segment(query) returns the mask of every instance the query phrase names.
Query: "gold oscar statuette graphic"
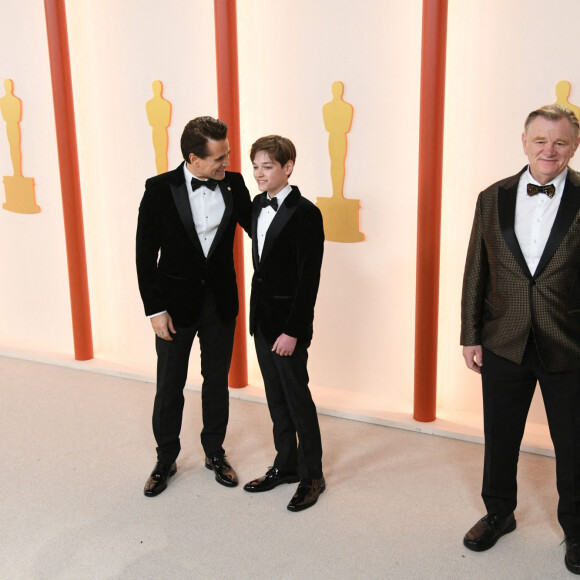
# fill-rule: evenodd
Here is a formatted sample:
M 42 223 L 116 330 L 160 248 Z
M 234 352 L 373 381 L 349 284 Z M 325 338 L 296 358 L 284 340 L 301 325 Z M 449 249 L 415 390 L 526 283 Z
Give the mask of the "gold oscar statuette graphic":
M 316 203 L 323 216 L 326 240 L 347 243 L 365 241 L 365 235 L 359 231 L 359 217 L 360 201 L 356 199 L 348 199 L 344 197 L 343 192 L 345 173 L 345 163 L 347 151 L 347 134 L 350 130 L 353 116 L 353 106 L 342 99 L 344 88 L 343 82 L 335 81 L 332 85 L 333 100 L 325 104 L 322 109 L 324 122 L 326 130 L 329 134 L 329 142 L 330 168 L 333 193 L 331 197 L 318 197 Z
M 35 202 L 34 178 L 24 177 L 22 173 L 22 162 L 20 122 L 22 117 L 22 101 L 14 95 L 14 82 L 8 78 L 4 82 L 5 95 L 0 98 L 0 110 L 6 126 L 6 130 L 14 176 L 3 176 L 6 202 L 2 206 L 4 210 L 26 214 L 40 213 L 41 209 Z
M 570 82 L 564 80 L 558 82 L 555 89 L 556 96 L 557 98 L 555 104 L 562 105 L 568 108 L 574 112 L 576 116 L 580 119 L 580 108 L 570 103 L 569 98 L 571 90 L 571 86 Z
M 152 127 L 152 138 L 155 155 L 155 161 L 157 173 L 160 174 L 168 171 L 168 129 L 171 119 L 171 103 L 162 97 L 163 85 L 161 81 L 157 80 L 152 83 L 154 97 L 146 102 L 146 110 L 149 123 Z

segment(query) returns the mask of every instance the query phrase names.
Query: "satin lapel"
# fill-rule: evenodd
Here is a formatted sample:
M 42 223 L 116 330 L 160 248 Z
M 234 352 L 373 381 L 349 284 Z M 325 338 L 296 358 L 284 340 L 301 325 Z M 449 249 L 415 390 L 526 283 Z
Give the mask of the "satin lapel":
M 517 194 L 519 179 L 507 189 L 498 188 L 498 212 L 500 228 L 504 239 L 514 257 L 528 277 L 532 277 L 520 247 L 515 231 L 515 214 Z
M 209 258 L 218 244 L 226 228 L 230 221 L 233 210 L 233 196 L 229 180 L 226 178 L 218 184 L 223 197 L 225 205 L 224 213 L 221 221 L 211 246 L 208 253 L 208 258 Z
M 184 182 L 179 185 L 171 184 L 171 192 L 180 218 L 184 226 L 188 236 L 198 250 L 203 253 L 203 251 L 197 235 L 185 182 Z
M 253 202 L 252 215 L 251 231 L 252 241 L 252 252 L 254 269 L 257 270 L 259 266 L 259 260 L 257 234 L 257 224 L 259 215 L 261 210 L 260 199 L 261 196 L 256 196 Z M 265 193 L 260 195 L 266 195 Z
M 296 210 L 297 206 L 297 201 L 299 194 L 296 189 L 293 188 L 293 190 L 278 209 L 274 218 L 266 234 L 262 251 L 261 259 L 262 261 L 267 258 L 268 253 L 276 239 Z
M 542 255 L 537 267 L 534 277 L 537 277 L 549 261 L 559 246 L 568 231 L 580 208 L 580 181 L 578 174 L 569 170 L 559 208 L 550 234 Z

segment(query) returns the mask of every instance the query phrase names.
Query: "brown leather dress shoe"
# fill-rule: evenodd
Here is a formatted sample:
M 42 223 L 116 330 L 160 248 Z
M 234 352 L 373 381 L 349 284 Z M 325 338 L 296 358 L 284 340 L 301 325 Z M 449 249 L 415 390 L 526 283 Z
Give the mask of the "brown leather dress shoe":
M 513 513 L 504 518 L 499 518 L 494 514 L 488 514 L 479 520 L 469 531 L 465 536 L 463 542 L 466 547 L 473 551 L 479 552 L 487 550 L 494 546 L 498 539 L 504 535 L 513 531 L 516 527 L 516 521 Z
M 221 484 L 228 487 L 234 487 L 238 485 L 238 477 L 226 458 L 225 454 L 220 455 L 213 455 L 215 456 L 205 458 L 205 464 L 206 468 L 214 471 L 216 481 Z
M 264 476 L 257 478 L 244 485 L 244 490 L 250 492 L 259 492 L 268 491 L 283 483 L 295 483 L 301 480 L 300 479 L 297 473 L 281 473 L 277 467 L 270 467 Z
M 580 538 L 566 538 L 566 547 L 565 564 L 567 569 L 571 572 L 575 574 L 580 574 Z
M 175 474 L 177 470 L 175 461 L 171 464 L 167 463 L 157 462 L 155 467 L 145 485 L 144 491 L 144 495 L 148 497 L 153 497 L 158 495 L 166 489 L 167 485 L 168 479 Z
M 295 512 L 301 511 L 314 505 L 317 501 L 319 495 L 325 491 L 325 480 L 323 476 L 319 479 L 303 479 L 301 480 L 296 492 L 286 508 L 289 510 Z

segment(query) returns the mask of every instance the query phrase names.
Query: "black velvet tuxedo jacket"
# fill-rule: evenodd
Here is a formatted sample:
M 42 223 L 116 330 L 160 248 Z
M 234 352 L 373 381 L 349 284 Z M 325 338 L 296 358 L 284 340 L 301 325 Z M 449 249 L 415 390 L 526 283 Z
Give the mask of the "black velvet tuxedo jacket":
M 283 333 L 305 342 L 310 342 L 313 331 L 314 310 L 319 284 L 324 245 L 324 234 L 322 216 L 317 207 L 301 195 L 297 187 L 292 186 L 292 190 L 279 208 L 266 234 L 261 259 L 258 255 L 257 224 L 261 208 L 261 199 L 266 193 L 254 197 L 252 216 L 252 249 L 254 269 L 250 302 L 250 333 L 253 334 L 258 327 L 266 339 L 272 343 Z
M 225 212 L 206 259 L 195 228 L 182 164 L 176 169 L 146 180 L 145 192 L 140 205 L 136 241 L 136 261 L 139 286 L 146 316 L 167 310 L 176 326 L 189 327 L 195 323 L 200 313 L 206 291 L 211 290 L 215 297 L 220 316 L 225 320 L 235 317 L 238 312 L 238 297 L 232 250 L 236 224 L 240 223 L 249 233 L 251 210 L 251 200 L 242 176 L 238 173 L 226 172 L 226 177 L 218 183 L 225 202 Z
M 531 327 L 540 357 L 546 369 L 552 372 L 580 369 L 580 174 L 569 168 L 560 205 L 549 237 L 535 273 L 531 274 L 525 261 L 514 230 L 515 211 L 518 182 L 525 168 L 520 173 L 494 184 L 479 195 L 468 251 L 463 284 L 461 345 L 481 345 L 499 355 L 520 365 Z

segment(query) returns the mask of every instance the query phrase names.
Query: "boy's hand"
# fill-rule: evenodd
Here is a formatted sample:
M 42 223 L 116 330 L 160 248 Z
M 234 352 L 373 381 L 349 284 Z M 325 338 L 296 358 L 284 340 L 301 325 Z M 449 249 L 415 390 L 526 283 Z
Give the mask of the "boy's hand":
M 285 334 L 281 334 L 275 342 L 273 346 L 272 351 L 281 356 L 291 356 L 293 353 L 298 339 Z

